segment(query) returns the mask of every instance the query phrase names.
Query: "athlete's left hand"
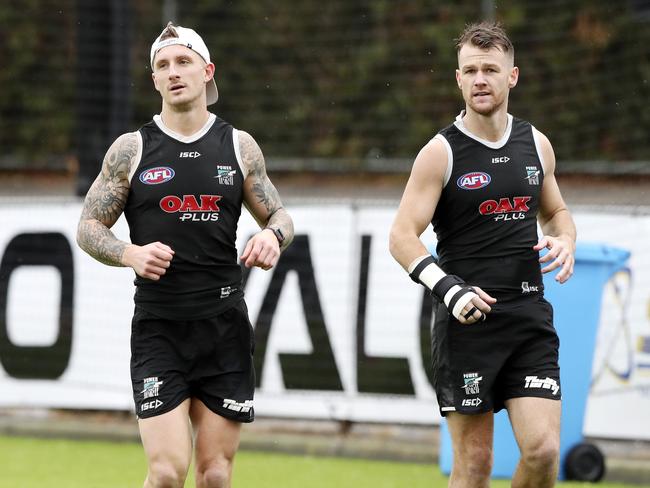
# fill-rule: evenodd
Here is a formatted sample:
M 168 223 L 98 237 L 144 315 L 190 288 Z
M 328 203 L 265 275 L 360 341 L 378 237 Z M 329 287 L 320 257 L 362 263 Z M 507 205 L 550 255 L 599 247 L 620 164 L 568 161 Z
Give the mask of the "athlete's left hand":
M 248 241 L 240 259 L 247 268 L 255 267 L 259 267 L 265 270 L 271 269 L 278 261 L 280 254 L 280 249 L 278 240 L 272 230 L 268 229 L 264 229 L 251 237 L 252 238 Z
M 494 305 L 497 301 L 497 299 L 491 296 L 479 287 L 474 285 L 470 286 L 474 291 L 475 296 L 470 300 L 460 313 L 457 319 L 462 325 L 470 325 L 475 323 L 484 321 L 489 313 L 491 312 L 491 305 Z
M 551 263 L 541 269 L 541 273 L 547 273 L 561 267 L 554 279 L 560 283 L 564 283 L 572 276 L 574 269 L 574 264 L 575 242 L 569 236 L 554 236 L 544 235 L 533 248 L 536 252 L 545 248 L 549 249 L 547 253 L 539 259 L 540 263 Z

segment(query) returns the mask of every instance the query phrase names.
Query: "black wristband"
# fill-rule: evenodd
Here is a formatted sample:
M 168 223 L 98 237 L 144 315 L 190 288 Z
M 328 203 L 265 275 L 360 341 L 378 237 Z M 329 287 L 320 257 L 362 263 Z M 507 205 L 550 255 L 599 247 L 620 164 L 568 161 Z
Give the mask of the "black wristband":
M 283 234 L 279 228 L 269 227 L 265 227 L 265 229 L 268 229 L 272 231 L 276 237 L 278 241 L 280 246 L 282 246 L 283 242 L 284 242 L 285 238 Z

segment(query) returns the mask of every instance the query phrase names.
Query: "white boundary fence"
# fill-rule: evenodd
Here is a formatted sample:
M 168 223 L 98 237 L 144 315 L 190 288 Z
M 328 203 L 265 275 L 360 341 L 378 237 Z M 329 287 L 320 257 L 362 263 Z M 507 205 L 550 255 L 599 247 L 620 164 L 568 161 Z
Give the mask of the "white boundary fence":
M 258 416 L 436 424 L 440 419 L 425 365 L 428 361 L 428 320 L 431 316 L 420 288 L 414 285 L 388 253 L 387 233 L 394 214 L 394 206 L 345 202 L 291 205 L 298 238 L 273 273 L 253 270 L 247 278 L 246 297 L 258 340 L 256 359 L 260 383 L 254 404 Z M 44 407 L 82 409 L 132 410 L 129 370 L 129 341 L 133 288 L 133 271 L 101 265 L 83 253 L 75 244 L 76 226 L 81 208 L 80 200 L 0 201 L 0 364 L 0 407 Z M 594 380 L 586 414 L 585 435 L 650 440 L 650 324 L 648 313 L 650 298 L 650 260 L 646 252 L 650 236 L 650 216 L 623 213 L 598 213 L 592 210 L 574 212 L 581 240 L 608 244 L 630 250 L 630 274 L 620 273 L 609 282 L 604 292 L 594 365 Z M 238 247 L 257 227 L 246 213 L 240 223 Z M 125 222 L 121 218 L 114 230 L 121 238 L 129 238 Z

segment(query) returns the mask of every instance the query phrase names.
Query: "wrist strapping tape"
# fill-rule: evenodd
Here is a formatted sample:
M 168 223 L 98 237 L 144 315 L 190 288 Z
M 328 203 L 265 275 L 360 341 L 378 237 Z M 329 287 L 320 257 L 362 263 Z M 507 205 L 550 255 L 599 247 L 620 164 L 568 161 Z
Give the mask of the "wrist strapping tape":
M 469 286 L 459 277 L 455 275 L 446 275 L 436 264 L 435 260 L 432 256 L 428 256 L 418 262 L 409 275 L 412 280 L 423 285 L 431 291 L 438 300 L 443 302 L 454 317 L 459 318 L 460 313 L 476 294 L 473 288 Z

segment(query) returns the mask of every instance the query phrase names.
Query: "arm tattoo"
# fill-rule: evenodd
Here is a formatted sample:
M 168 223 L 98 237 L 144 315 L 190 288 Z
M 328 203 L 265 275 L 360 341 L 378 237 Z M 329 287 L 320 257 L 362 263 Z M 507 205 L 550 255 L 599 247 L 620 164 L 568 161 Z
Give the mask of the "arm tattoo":
M 279 208 L 276 212 L 271 215 L 267 224 L 268 227 L 279 228 L 285 238 L 281 246 L 282 250 L 286 249 L 293 240 L 294 236 L 294 231 L 293 222 L 287 211 L 283 208 Z
M 240 151 L 244 166 L 248 172 L 247 178 L 251 178 L 251 189 L 253 196 L 256 200 L 255 204 L 259 204 L 265 209 L 266 213 L 263 217 L 251 212 L 261 226 L 272 226 L 280 229 L 285 238 L 282 246 L 283 250 L 293 241 L 294 231 L 292 219 L 283 207 L 278 191 L 268 177 L 262 152 L 255 140 L 246 132 L 240 131 Z
M 282 206 L 280 201 L 279 194 L 269 179 L 266 173 L 264 158 L 260 148 L 252 137 L 248 134 L 244 132 L 240 132 L 241 136 L 240 141 L 240 150 L 245 168 L 248 170 L 248 178 L 252 178 L 252 190 L 258 202 L 263 205 L 271 215 Z
M 135 134 L 131 133 L 121 137 L 111 146 L 106 155 L 99 175 L 87 193 L 78 229 L 77 240 L 81 248 L 97 260 L 105 264 L 116 266 L 122 266 L 121 260 L 124 250 L 128 244 L 116 238 L 110 230 L 123 211 L 128 197 L 129 187 L 128 175 L 138 150 L 138 140 Z

